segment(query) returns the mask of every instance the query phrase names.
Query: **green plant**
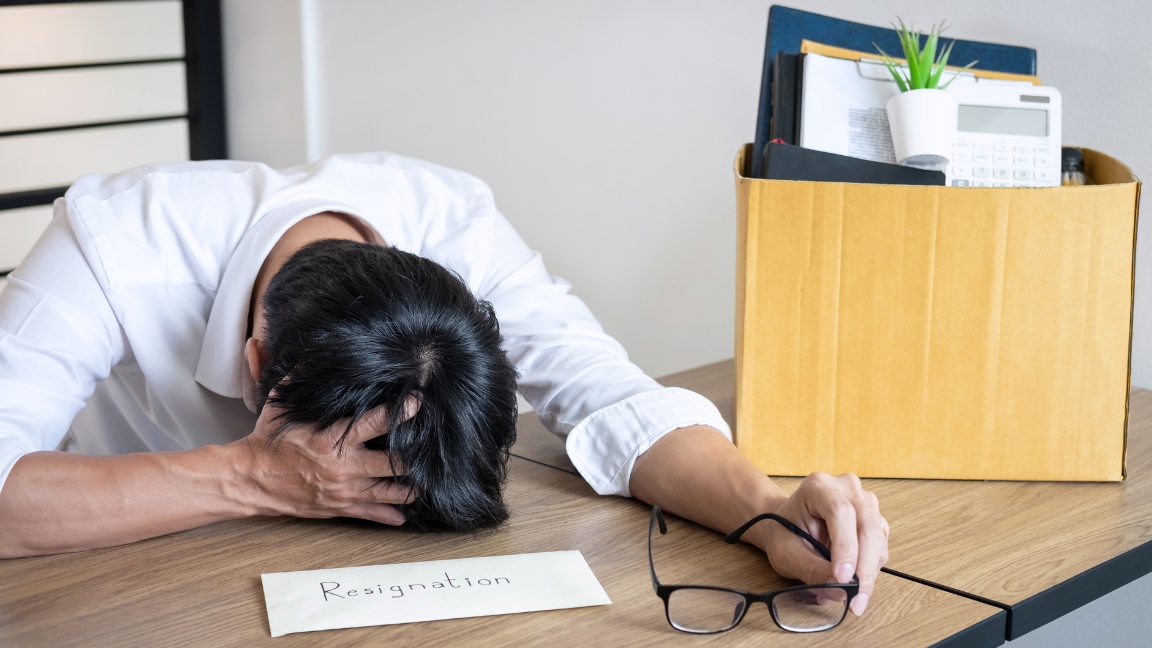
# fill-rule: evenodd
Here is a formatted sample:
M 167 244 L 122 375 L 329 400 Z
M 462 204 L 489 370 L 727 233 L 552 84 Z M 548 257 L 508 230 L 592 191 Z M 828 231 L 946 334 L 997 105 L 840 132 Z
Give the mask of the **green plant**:
M 944 71 L 955 40 L 940 52 L 938 57 L 936 53 L 941 34 L 945 27 L 944 22 L 933 26 L 922 50 L 919 46 L 922 31 L 914 31 L 899 19 L 900 27 L 892 26 L 897 30 L 907 63 L 907 72 L 890 56 L 874 43 L 886 66 L 902 92 L 921 89 L 936 89 Z M 958 71 L 939 89 L 943 90 L 962 73 L 979 61 L 973 61 Z

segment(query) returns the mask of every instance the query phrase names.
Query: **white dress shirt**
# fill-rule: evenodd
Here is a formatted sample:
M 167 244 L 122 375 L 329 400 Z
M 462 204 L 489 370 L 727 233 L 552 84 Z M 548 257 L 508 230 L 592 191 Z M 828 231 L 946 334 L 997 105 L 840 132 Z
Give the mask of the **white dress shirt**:
M 251 291 L 258 271 L 271 248 L 291 225 L 318 212 L 337 211 L 359 216 L 390 245 L 434 260 L 460 274 L 473 292 L 494 305 L 508 355 L 520 372 L 519 389 L 548 429 L 566 440 L 567 453 L 583 477 L 601 494 L 629 495 L 629 478 L 635 459 L 668 431 L 691 425 L 708 425 L 731 437 L 727 426 L 712 402 L 688 390 L 662 387 L 632 363 L 565 282 L 548 274 L 539 254 L 529 249 L 494 205 L 491 189 L 471 175 L 389 153 L 335 156 L 311 165 L 280 171 L 256 163 L 224 161 L 146 165 L 119 174 L 84 176 L 56 204 L 52 223 L 0 295 L 0 489 L 18 458 L 27 453 L 58 448 L 89 454 L 177 450 L 235 441 L 254 430 L 253 384 L 243 354 Z

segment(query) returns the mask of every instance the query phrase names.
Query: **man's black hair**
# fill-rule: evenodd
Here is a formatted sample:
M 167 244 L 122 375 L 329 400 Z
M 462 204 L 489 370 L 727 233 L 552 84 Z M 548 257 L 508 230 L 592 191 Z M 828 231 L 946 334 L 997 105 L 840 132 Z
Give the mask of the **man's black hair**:
M 389 451 L 408 473 L 396 481 L 415 487 L 416 501 L 399 507 L 413 526 L 425 530 L 459 530 L 495 526 L 509 517 L 502 496 L 510 447 L 515 440 L 517 372 L 505 354 L 493 306 L 475 297 L 459 276 L 431 260 L 393 248 L 369 243 L 330 239 L 313 242 L 296 252 L 271 279 L 262 303 L 266 322 L 262 340 L 268 357 L 258 383 L 258 400 L 282 408 L 281 431 L 294 424 L 312 424 L 323 429 L 348 416 L 354 422 L 374 408 L 385 405 L 388 416 L 373 446 Z M 410 395 L 420 400 L 419 412 L 402 423 L 404 404 Z

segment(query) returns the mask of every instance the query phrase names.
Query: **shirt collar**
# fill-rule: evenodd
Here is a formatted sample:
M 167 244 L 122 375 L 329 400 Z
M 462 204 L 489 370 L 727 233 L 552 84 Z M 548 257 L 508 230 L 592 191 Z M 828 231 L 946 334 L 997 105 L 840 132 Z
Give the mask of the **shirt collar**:
M 370 222 L 356 210 L 344 204 L 328 200 L 310 199 L 296 202 L 276 208 L 254 222 L 235 249 L 225 269 L 207 323 L 195 376 L 196 381 L 206 388 L 225 397 L 242 398 L 249 409 L 256 413 L 255 385 L 244 356 L 249 310 L 254 282 L 261 266 L 275 244 L 290 227 L 306 217 L 327 211 L 335 211 L 353 215 L 371 226 Z

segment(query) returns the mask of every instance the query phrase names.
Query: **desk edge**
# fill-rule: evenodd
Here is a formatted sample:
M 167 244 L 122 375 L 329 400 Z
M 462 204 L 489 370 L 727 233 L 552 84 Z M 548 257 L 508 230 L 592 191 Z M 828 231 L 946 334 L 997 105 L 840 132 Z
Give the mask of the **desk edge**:
M 1067 614 L 1152 572 L 1152 541 L 1142 544 L 1012 605 L 1013 614 L 1008 633 L 1008 640 L 1014 640 Z
M 934 644 L 929 648 L 994 648 L 1004 644 L 1007 631 L 1007 611 L 1001 610 L 996 613 Z

